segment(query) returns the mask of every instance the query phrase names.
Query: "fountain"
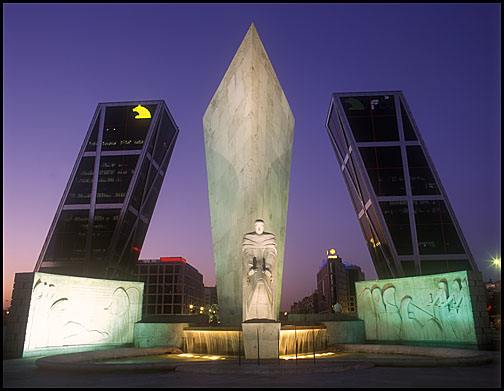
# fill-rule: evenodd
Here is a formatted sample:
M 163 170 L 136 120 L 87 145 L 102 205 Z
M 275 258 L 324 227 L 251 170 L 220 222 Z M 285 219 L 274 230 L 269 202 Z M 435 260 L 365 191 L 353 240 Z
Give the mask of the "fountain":
M 225 328 L 221 328 L 217 329 L 213 327 L 209 328 L 187 328 L 184 330 L 183 343 L 183 351 L 187 353 L 194 353 L 220 355 L 238 356 L 243 350 L 241 331 L 237 329 Z
M 243 336 L 242 332 L 239 328 L 221 327 L 189 327 L 184 329 L 183 344 L 183 351 L 187 353 L 222 355 L 235 356 L 244 355 Z M 278 356 L 292 355 L 305 353 L 324 352 L 327 350 L 327 341 L 326 328 L 323 326 L 297 326 L 285 325 L 280 331 L 278 346 Z
M 322 326 L 303 326 L 299 327 L 295 326 L 285 326 L 281 331 L 280 335 L 279 352 L 279 356 L 303 353 L 324 352 L 327 350 L 327 343 L 326 328 Z
M 277 246 L 276 235 L 265 231 L 265 222 L 261 219 L 256 219 L 253 232 L 249 232 L 243 235 L 242 244 L 243 302 L 243 321 L 240 328 L 206 327 L 188 327 L 184 328 L 183 345 L 183 350 L 187 353 L 228 355 L 249 358 L 276 358 L 289 354 L 321 352 L 327 350 L 326 326 L 284 326 L 283 330 L 280 323 L 275 318 L 275 303 L 274 294 L 276 290 Z

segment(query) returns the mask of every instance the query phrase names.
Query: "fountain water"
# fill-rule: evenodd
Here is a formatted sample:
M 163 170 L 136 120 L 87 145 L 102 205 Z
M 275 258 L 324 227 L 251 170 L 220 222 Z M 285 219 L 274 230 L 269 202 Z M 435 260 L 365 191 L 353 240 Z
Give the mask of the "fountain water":
M 238 329 L 217 329 L 213 327 L 207 328 L 190 328 L 184 330 L 184 344 L 183 351 L 189 353 L 211 354 L 236 356 L 243 355 L 244 350 L 242 336 L 242 331 Z M 325 351 L 327 347 L 326 329 L 320 326 L 303 326 L 299 327 L 289 326 L 285 326 L 280 332 L 279 351 L 279 355 L 291 355 L 296 353 L 296 342 L 297 344 L 297 353 L 308 353 Z
M 296 341 L 297 343 L 297 353 L 309 353 L 326 351 L 327 347 L 326 328 L 304 326 L 300 328 L 289 326 L 281 330 L 280 336 L 279 353 L 281 355 L 290 355 L 296 353 Z
M 214 354 L 221 355 L 227 355 L 238 356 L 240 351 L 241 331 L 239 330 L 215 330 L 215 328 L 199 328 L 197 329 L 188 329 L 184 330 L 184 344 L 183 351 L 190 353 Z M 243 352 L 243 343 L 241 343 L 241 352 Z

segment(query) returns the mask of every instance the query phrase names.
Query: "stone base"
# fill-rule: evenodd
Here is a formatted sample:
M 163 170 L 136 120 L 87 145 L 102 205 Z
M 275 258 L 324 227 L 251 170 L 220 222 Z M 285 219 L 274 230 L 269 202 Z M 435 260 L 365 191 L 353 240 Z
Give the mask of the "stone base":
M 134 337 L 133 341 L 136 348 L 147 348 L 168 346 L 175 347 L 182 349 L 184 348 L 184 328 L 189 326 L 189 323 L 151 323 L 137 322 L 134 326 Z
M 324 322 L 327 328 L 326 332 L 328 345 L 339 344 L 365 344 L 366 340 L 365 335 L 365 324 L 363 320 L 356 320 L 352 321 L 328 321 Z
M 259 354 L 260 359 L 274 358 L 278 358 L 279 340 L 281 323 L 277 322 L 259 323 L 253 322 L 255 323 L 242 323 L 243 338 L 244 350 L 246 359 L 257 359 Z

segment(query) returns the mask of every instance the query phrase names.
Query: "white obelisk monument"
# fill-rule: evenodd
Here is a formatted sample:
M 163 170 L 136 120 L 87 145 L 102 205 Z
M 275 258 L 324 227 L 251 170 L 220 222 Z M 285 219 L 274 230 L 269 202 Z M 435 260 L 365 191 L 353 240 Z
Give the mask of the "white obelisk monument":
M 277 256 L 275 306 L 275 317 L 278 318 L 283 268 L 287 211 L 294 123 L 294 119 L 287 100 L 253 23 L 249 29 L 211 101 L 203 118 L 211 222 L 217 291 L 222 324 L 238 324 L 243 320 L 243 309 L 242 290 L 245 277 L 242 272 L 242 236 L 249 231 L 257 219 L 262 219 L 270 232 L 277 237 Z

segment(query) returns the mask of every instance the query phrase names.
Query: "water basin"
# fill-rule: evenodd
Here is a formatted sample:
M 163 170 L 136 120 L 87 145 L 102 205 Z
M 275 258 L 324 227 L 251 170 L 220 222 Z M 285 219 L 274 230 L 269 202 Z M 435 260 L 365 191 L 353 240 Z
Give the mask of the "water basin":
M 179 362 L 210 361 L 233 360 L 238 360 L 239 356 L 221 355 L 209 355 L 194 353 L 184 353 L 180 354 L 169 354 L 146 356 L 94 361 L 95 363 L 114 364 L 151 363 L 156 362 Z M 418 356 L 414 356 L 391 354 L 377 354 L 365 353 L 345 352 L 341 353 L 327 352 L 318 352 L 314 354 L 316 360 L 339 359 L 379 358 L 418 358 Z M 302 353 L 297 356 L 297 360 L 313 360 L 313 353 Z M 280 360 L 296 360 L 296 355 L 280 355 Z M 241 359 L 244 360 L 243 356 Z
M 184 353 L 180 354 L 167 354 L 147 356 L 131 357 L 121 358 L 102 360 L 97 360 L 91 361 L 95 363 L 106 364 L 121 364 L 144 363 L 167 362 L 178 362 L 201 361 L 212 361 L 234 359 L 239 357 L 227 356 L 213 355 L 197 354 Z

